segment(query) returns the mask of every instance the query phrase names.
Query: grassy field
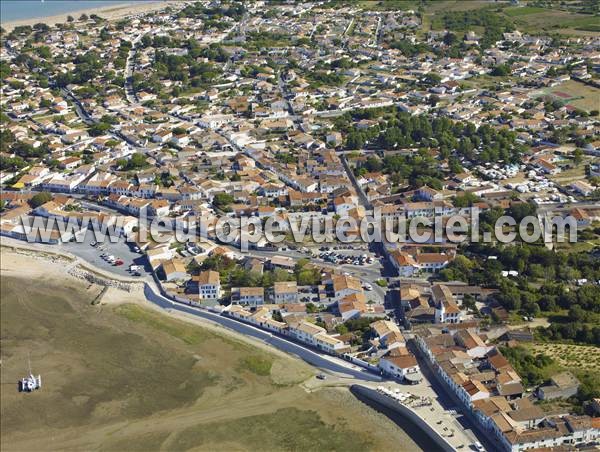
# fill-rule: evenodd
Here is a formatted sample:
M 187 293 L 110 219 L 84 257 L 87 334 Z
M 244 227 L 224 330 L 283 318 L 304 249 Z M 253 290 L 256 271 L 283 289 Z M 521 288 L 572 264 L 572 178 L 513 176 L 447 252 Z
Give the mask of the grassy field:
M 549 96 L 554 100 L 560 102 L 564 105 L 569 104 L 586 111 L 597 109 L 600 102 L 600 89 L 596 88 L 574 80 L 569 80 L 551 88 L 546 88 L 532 93 L 532 97 Z
M 543 353 L 549 356 L 558 362 L 561 367 L 570 368 L 575 368 L 579 370 L 585 370 L 600 371 L 600 348 L 591 346 L 551 343 L 537 343 L 531 346 L 533 353 Z
M 546 93 L 551 95 L 557 99 L 581 109 L 589 112 L 591 110 L 599 108 L 600 102 L 600 89 L 596 88 L 574 80 L 569 80 L 547 90 Z
M 442 19 L 443 13 L 455 11 L 468 11 L 483 8 L 489 8 L 493 12 L 509 19 L 516 25 L 518 29 L 526 33 L 552 32 L 568 35 L 589 35 L 596 36 L 600 35 L 600 27 L 598 23 L 598 18 L 589 14 L 582 14 L 554 9 L 527 6 L 519 7 L 506 7 L 506 4 L 496 4 L 487 0 L 440 0 L 428 2 L 425 6 L 425 13 L 422 18 L 423 25 L 421 31 L 421 35 L 431 30 L 440 30 L 444 28 Z M 367 10 L 417 10 L 420 2 L 413 0 L 387 0 L 385 1 L 359 1 L 358 5 Z M 477 33 L 482 34 L 485 30 L 480 27 L 470 27 Z
M 589 252 L 596 248 L 596 247 L 600 246 L 600 239 L 590 241 L 579 241 L 576 243 L 565 242 L 561 243 L 556 243 L 556 250 L 559 251 L 569 253 L 574 253 Z
M 508 7 L 504 4 L 495 4 L 491 2 L 475 0 L 471 1 L 455 1 L 446 0 L 427 3 L 423 30 L 425 31 L 443 29 L 442 15 L 447 12 L 454 11 L 465 11 L 483 8 L 490 8 L 490 11 L 512 21 L 519 30 L 526 33 L 539 33 L 548 32 L 569 35 L 589 35 L 596 36 L 600 35 L 600 28 L 597 17 L 589 14 L 583 14 L 555 9 L 528 6 L 516 7 Z M 477 33 L 483 33 L 483 29 L 479 27 L 469 27 Z
M 472 77 L 460 82 L 465 84 L 468 88 L 487 89 L 492 89 L 503 84 L 514 84 L 514 78 L 510 76 L 494 76 L 487 74 L 483 74 Z
M 178 450 L 187 450 L 198 444 L 207 444 L 207 449 L 220 448 L 235 448 L 236 442 L 232 438 L 231 432 L 235 430 L 236 436 L 244 437 L 246 446 L 253 450 L 276 450 L 284 442 L 288 444 L 292 450 L 339 450 L 360 451 L 368 449 L 373 445 L 359 434 L 348 434 L 343 428 L 331 430 L 331 427 L 324 423 L 316 412 L 301 410 L 292 407 L 278 410 L 274 413 L 252 416 L 229 423 L 212 423 L 199 427 L 194 427 L 184 430 L 171 445 Z
M 503 10 L 503 13 L 514 19 L 515 24 L 519 30 L 527 33 L 546 32 L 551 32 L 565 34 L 571 34 L 575 30 L 583 30 L 591 26 L 598 26 L 598 18 L 594 16 L 586 14 L 580 14 L 564 11 L 550 9 L 534 8 L 508 8 Z M 595 31 L 586 31 L 587 34 L 596 35 Z M 539 12 L 531 11 L 534 9 L 539 9 Z M 525 13 L 516 10 L 525 10 Z
M 513 7 L 507 8 L 503 10 L 504 14 L 505 14 L 511 17 L 515 17 L 527 15 L 532 14 L 543 13 L 547 11 L 546 9 L 538 7 L 530 7 L 526 6 L 524 7 Z
M 90 304 L 100 289 L 95 286 L 86 287 L 66 280 L 59 285 L 38 279 L 33 282 L 2 276 L 0 297 L 2 338 L 1 447 L 3 451 L 56 450 L 150 451 L 155 450 L 325 450 L 418 450 L 417 446 L 391 421 L 361 404 L 345 389 L 326 388 L 307 393 L 300 384 L 314 374 L 314 370 L 301 361 L 252 346 L 233 337 L 178 320 L 135 304 Z M 16 382 L 28 373 L 28 354 L 33 372 L 42 374 L 43 389 L 31 394 L 18 394 Z
M 559 173 L 550 176 L 549 179 L 560 184 L 567 185 L 577 180 L 582 180 L 586 178 L 586 172 L 584 163 L 574 167 L 566 169 L 562 169 Z
M 359 1 L 357 6 L 366 10 L 374 11 L 395 10 L 407 10 L 412 9 L 416 10 L 419 4 L 418 0 L 387 0 L 383 1 L 377 0 L 362 0 L 364 1 Z

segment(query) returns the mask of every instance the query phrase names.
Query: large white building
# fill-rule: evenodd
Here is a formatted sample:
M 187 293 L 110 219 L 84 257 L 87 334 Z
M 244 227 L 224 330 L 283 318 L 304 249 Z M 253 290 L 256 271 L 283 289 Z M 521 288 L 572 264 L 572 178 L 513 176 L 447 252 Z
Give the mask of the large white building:
M 462 313 L 459 307 L 458 307 L 450 290 L 446 285 L 438 284 L 432 285 L 432 297 L 435 307 L 435 323 L 460 323 L 462 320 Z

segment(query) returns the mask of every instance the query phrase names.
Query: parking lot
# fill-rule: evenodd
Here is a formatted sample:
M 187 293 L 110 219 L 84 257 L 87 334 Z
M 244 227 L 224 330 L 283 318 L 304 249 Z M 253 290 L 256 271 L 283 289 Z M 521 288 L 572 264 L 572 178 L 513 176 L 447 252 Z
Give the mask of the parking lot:
M 61 249 L 79 257 L 89 263 L 103 270 L 108 271 L 123 276 L 133 277 L 134 275 L 129 271 L 130 265 L 139 265 L 144 268 L 140 271 L 143 277 L 150 269 L 144 256 L 140 253 L 136 253 L 125 241 L 122 236 L 116 243 L 110 242 L 107 237 L 104 242 L 95 246 L 90 245 L 96 241 L 94 235 L 91 231 L 87 231 L 84 241 L 80 243 L 76 242 L 69 242 L 58 245 Z M 113 255 L 115 260 L 120 259 L 124 263 L 117 267 L 101 257 L 102 254 Z
M 319 251 L 318 257 L 323 261 L 341 265 L 348 265 L 361 266 L 374 264 L 375 260 L 368 251 L 351 249 L 339 249 L 322 247 Z

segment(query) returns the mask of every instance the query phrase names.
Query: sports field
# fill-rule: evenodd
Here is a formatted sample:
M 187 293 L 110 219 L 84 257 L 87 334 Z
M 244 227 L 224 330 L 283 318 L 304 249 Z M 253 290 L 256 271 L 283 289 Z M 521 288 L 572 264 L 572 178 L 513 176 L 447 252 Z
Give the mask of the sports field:
M 556 86 L 545 89 L 540 93 L 536 94 L 549 95 L 555 100 L 557 100 L 565 105 L 570 105 L 588 112 L 592 110 L 598 110 L 600 107 L 600 89 L 588 85 L 574 80 L 568 80 Z

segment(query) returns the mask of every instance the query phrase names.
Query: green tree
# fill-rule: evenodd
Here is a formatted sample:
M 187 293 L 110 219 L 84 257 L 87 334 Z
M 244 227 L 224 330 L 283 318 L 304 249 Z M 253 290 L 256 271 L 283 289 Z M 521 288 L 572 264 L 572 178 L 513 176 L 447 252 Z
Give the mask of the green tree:
M 52 194 L 48 192 L 41 192 L 36 194 L 29 200 L 29 204 L 32 208 L 36 208 L 52 200 L 53 198 Z
M 505 76 L 509 75 L 511 70 L 510 65 L 506 64 L 501 64 L 494 67 L 491 73 L 492 76 Z
M 218 193 L 214 195 L 213 199 L 213 203 L 217 208 L 222 209 L 228 207 L 232 202 L 233 204 L 234 199 L 232 195 L 227 193 Z
M 577 166 L 581 164 L 583 159 L 583 151 L 579 148 L 577 148 L 573 153 L 573 158 L 574 162 Z
M 305 307 L 308 314 L 309 313 L 314 313 L 318 312 L 318 308 L 314 303 L 308 302 L 310 303 L 306 303 Z
M 99 136 L 104 134 L 109 130 L 110 130 L 111 126 L 110 124 L 103 122 L 93 124 L 89 129 L 89 132 L 90 136 Z
M 578 305 L 573 305 L 569 310 L 568 316 L 571 321 L 574 322 L 581 322 L 585 321 L 586 317 L 586 312 L 582 307 Z

